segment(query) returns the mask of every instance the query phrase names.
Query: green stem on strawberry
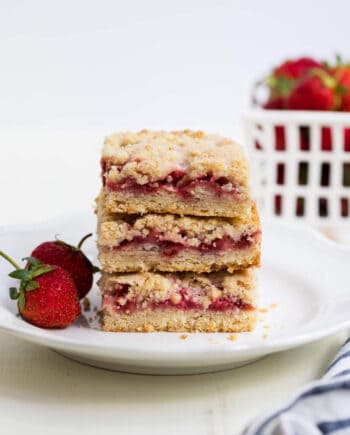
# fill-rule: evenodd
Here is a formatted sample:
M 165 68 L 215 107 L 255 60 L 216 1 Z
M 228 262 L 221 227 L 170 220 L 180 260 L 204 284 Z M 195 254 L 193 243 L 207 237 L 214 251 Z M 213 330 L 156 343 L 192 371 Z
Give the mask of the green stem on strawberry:
M 15 269 L 7 275 L 12 278 L 20 280 L 19 290 L 15 287 L 10 287 L 9 292 L 10 298 L 14 300 L 18 299 L 18 304 L 20 312 L 24 309 L 25 301 L 25 292 L 31 291 L 39 288 L 39 284 L 34 279 L 50 272 L 55 269 L 55 266 L 46 265 L 39 261 L 33 257 L 26 257 L 21 260 L 27 260 L 27 266 L 23 269 L 7 254 L 0 250 L 0 256 L 10 263 Z
M 76 249 L 80 250 L 81 252 L 81 248 L 84 242 L 94 234 L 90 233 L 89 233 L 82 238 L 78 244 Z M 92 272 L 95 273 L 100 272 L 100 268 L 94 265 L 92 265 Z
M 77 246 L 77 249 L 80 250 L 83 244 L 86 240 L 92 236 L 92 233 L 88 233 L 90 234 L 85 235 L 80 241 Z
M 20 268 L 20 266 L 10 257 L 2 251 L 0 249 L 0 256 L 4 258 L 6 260 L 17 270 L 21 269 Z

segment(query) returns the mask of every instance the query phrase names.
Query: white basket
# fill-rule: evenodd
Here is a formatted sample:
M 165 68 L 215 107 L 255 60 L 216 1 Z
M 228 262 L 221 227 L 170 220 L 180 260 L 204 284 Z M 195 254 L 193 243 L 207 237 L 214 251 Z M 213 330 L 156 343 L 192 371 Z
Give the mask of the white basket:
M 296 220 L 309 223 L 319 228 L 339 229 L 345 225 L 350 226 L 350 114 L 333 112 L 289 111 L 261 110 L 251 110 L 245 117 L 246 139 L 251 164 L 252 186 L 260 211 L 264 215 L 291 220 Z

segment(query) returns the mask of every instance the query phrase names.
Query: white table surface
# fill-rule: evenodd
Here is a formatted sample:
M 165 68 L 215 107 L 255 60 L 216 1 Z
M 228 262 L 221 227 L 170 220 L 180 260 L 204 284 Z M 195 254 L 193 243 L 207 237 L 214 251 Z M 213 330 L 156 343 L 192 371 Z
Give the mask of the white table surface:
M 97 434 L 152 434 L 215 435 L 238 434 L 254 416 L 280 406 L 294 394 L 299 387 L 321 375 L 346 336 L 341 334 L 314 344 L 271 356 L 242 368 L 214 374 L 179 377 L 157 377 L 123 374 L 87 367 L 66 359 L 50 350 L 33 345 L 0 333 L 0 433 L 6 435 L 18 434 L 22 429 L 25 434 Z M 98 163 L 102 132 L 92 134 L 0 134 L 0 178 L 1 206 L 0 225 L 38 221 L 74 210 L 86 209 L 86 204 L 92 204 L 98 189 Z

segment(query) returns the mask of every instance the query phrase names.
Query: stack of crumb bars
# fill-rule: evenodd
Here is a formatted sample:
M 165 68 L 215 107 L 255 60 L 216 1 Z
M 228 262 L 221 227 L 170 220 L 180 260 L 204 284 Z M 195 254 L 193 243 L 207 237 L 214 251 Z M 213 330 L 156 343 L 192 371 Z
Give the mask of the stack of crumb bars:
M 172 132 L 143 130 L 137 133 L 125 132 L 106 137 L 101 160 L 103 185 L 97 204 L 99 258 L 103 272 L 99 284 L 102 294 L 103 330 L 108 331 L 141 331 L 237 332 L 253 330 L 257 314 L 257 301 L 253 268 L 259 266 L 261 232 L 258 214 L 249 192 L 247 161 L 240 146 L 225 137 L 186 130 Z

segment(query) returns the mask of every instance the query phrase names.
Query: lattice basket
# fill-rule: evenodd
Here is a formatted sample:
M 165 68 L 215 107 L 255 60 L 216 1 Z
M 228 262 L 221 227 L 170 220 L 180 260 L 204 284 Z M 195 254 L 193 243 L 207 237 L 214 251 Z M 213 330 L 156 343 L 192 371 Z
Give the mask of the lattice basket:
M 267 216 L 308 223 L 320 229 L 337 230 L 347 226 L 350 230 L 350 113 L 326 112 L 261 110 L 250 111 L 245 117 L 246 141 L 251 162 L 252 187 L 261 213 Z

